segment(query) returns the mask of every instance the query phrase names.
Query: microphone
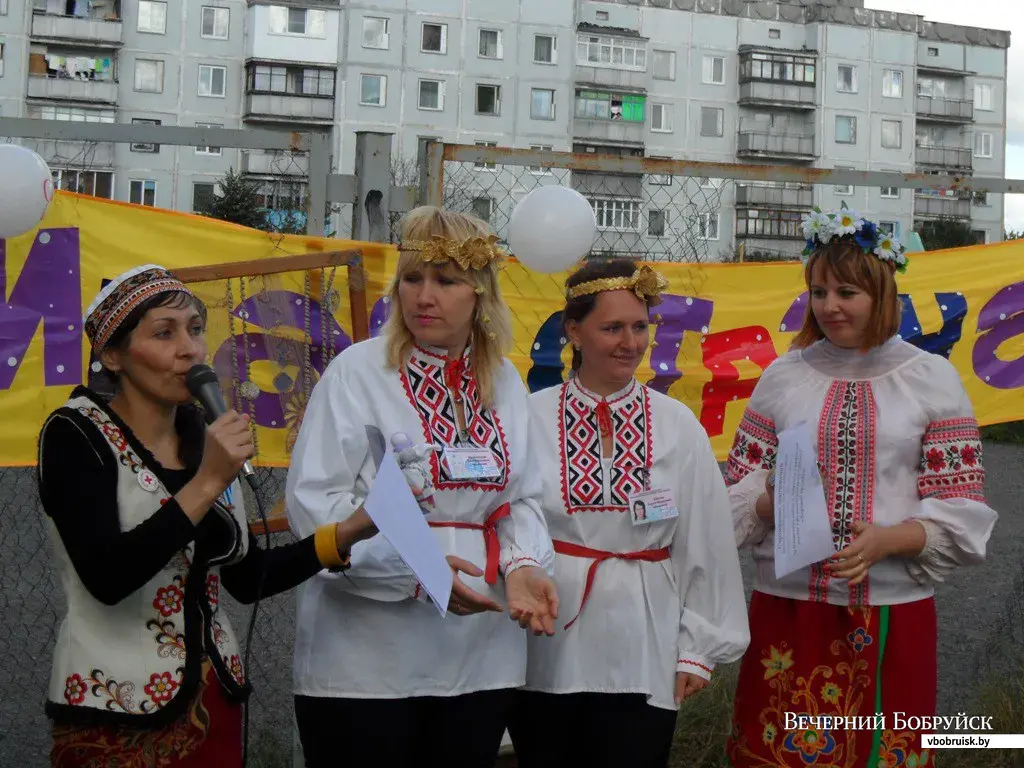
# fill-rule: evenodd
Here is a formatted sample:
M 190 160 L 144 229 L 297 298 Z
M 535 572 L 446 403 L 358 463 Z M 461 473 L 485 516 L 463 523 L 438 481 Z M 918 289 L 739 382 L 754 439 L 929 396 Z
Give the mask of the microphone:
M 201 364 L 196 364 L 187 372 L 185 380 L 186 386 L 192 396 L 201 403 L 207 415 L 207 420 L 210 424 L 228 410 L 216 373 L 208 366 Z M 241 473 L 251 484 L 255 482 L 254 471 L 248 459 L 242 466 Z

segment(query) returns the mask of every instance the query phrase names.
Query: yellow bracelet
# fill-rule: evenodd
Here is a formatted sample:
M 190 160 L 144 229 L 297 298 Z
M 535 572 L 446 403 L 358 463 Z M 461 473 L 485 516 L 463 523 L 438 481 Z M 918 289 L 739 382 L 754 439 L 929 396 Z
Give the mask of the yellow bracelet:
M 333 569 L 349 566 L 349 557 L 339 552 L 337 545 L 336 523 L 329 523 L 317 528 L 314 535 L 315 550 L 318 558 L 324 568 Z

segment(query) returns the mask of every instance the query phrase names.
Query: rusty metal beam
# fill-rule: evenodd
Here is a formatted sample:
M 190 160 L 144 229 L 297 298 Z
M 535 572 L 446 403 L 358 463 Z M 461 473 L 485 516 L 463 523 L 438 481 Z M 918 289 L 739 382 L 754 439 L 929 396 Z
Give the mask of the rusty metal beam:
M 758 165 L 595 155 L 591 154 L 449 144 L 444 144 L 442 158 L 446 161 L 469 163 L 490 163 L 515 166 L 546 166 L 574 171 L 633 174 L 658 174 L 691 177 L 721 178 L 748 181 L 792 182 L 796 183 L 910 188 L 933 190 L 969 190 L 1003 194 L 1024 193 L 1024 180 L 973 176 L 848 170 L 782 165 Z

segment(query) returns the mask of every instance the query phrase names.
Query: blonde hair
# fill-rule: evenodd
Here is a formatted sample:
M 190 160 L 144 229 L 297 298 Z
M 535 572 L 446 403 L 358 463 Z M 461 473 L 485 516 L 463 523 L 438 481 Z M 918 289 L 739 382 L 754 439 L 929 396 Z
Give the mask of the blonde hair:
M 872 298 L 871 317 L 862 339 L 861 350 L 866 351 L 873 347 L 882 345 L 899 331 L 902 306 L 899 299 L 895 276 L 895 268 L 892 263 L 883 261 L 873 254 L 867 253 L 855 242 L 847 240 L 838 240 L 816 250 L 807 261 L 805 268 L 805 281 L 809 292 L 815 267 L 820 261 L 824 273 L 830 273 L 840 282 L 856 286 Z M 825 337 L 808 300 L 802 328 L 791 344 L 795 348 L 805 348 Z
M 465 281 L 474 287 L 477 299 L 470 337 L 472 370 L 484 407 L 494 406 L 495 381 L 504 361 L 505 353 L 512 347 L 513 337 L 511 314 L 501 294 L 497 265 L 493 262 L 481 270 L 464 270 L 453 261 L 434 268 L 442 273 Z M 421 206 L 408 212 L 400 223 L 400 241 L 426 241 L 437 235 L 461 243 L 470 238 L 491 236 L 493 232 L 485 222 L 471 215 L 448 211 L 432 206 Z M 396 369 L 402 365 L 416 342 L 404 320 L 399 295 L 399 287 L 404 276 L 412 270 L 423 267 L 419 252 L 402 250 L 389 293 L 391 310 L 383 332 L 387 341 L 387 361 L 389 366 Z

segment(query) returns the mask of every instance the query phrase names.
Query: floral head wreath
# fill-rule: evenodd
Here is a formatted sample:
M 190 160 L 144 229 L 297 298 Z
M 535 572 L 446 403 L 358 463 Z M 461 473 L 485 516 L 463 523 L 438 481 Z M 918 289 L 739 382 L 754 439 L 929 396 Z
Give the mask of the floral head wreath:
M 802 217 L 803 234 L 807 241 L 803 252 L 804 262 L 817 249 L 828 244 L 835 239 L 851 238 L 867 253 L 873 254 L 883 261 L 894 263 L 896 270 L 905 274 L 909 261 L 905 254 L 905 248 L 894 235 L 880 230 L 875 223 L 861 217 L 856 212 L 849 210 L 844 201 L 838 211 L 822 212 L 820 208 L 814 207 L 811 213 Z
M 398 245 L 399 251 L 412 251 L 421 252 L 420 260 L 425 264 L 439 266 L 452 261 L 464 270 L 481 270 L 493 263 L 500 264 L 507 256 L 507 252 L 497 245 L 499 238 L 493 235 L 487 237 L 477 236 L 468 238 L 462 242 L 436 235 L 425 241 L 406 241 Z
M 629 277 L 621 277 L 601 278 L 582 283 L 569 289 L 567 293 L 567 299 L 571 300 L 581 296 L 606 291 L 624 289 L 633 291 L 639 299 L 646 301 L 649 306 L 654 306 L 662 302 L 660 295 L 669 285 L 668 281 L 661 275 L 646 265 L 642 265 Z

